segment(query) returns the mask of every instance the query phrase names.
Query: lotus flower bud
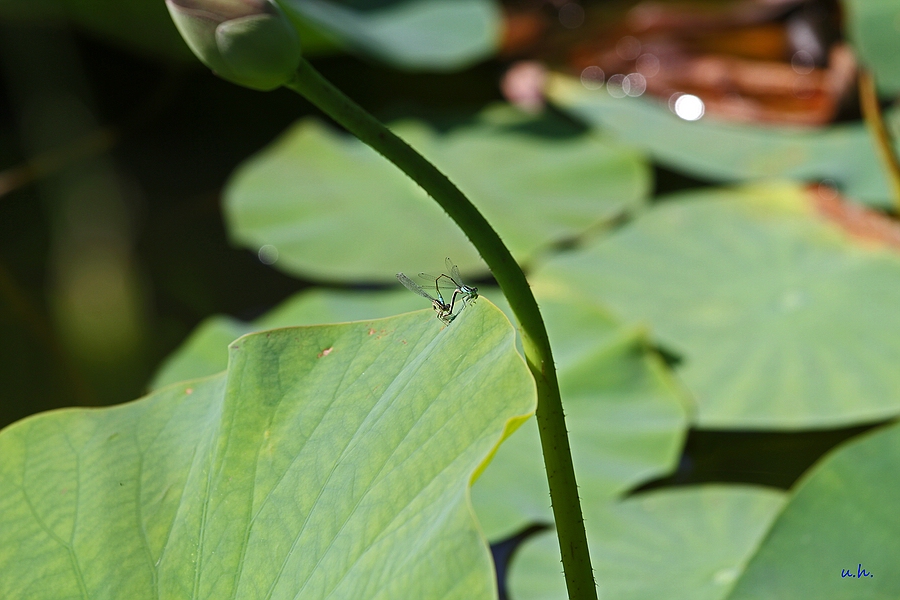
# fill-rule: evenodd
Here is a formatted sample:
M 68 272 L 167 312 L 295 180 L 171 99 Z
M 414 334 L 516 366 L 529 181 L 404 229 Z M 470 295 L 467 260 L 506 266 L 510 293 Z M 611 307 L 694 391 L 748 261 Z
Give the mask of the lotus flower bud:
M 196 56 L 219 76 L 234 83 L 258 90 L 272 90 L 282 85 L 292 77 L 300 62 L 302 54 L 298 34 L 282 10 L 270 0 L 166 0 L 167 7 L 180 33 Z

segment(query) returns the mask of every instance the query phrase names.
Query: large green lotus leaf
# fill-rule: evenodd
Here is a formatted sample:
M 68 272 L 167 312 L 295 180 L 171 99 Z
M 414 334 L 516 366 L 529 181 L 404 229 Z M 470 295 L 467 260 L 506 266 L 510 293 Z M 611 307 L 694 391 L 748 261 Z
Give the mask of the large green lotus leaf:
M 361 0 L 338 2 L 326 0 L 279 0 L 279 4 L 292 16 L 320 30 L 336 42 L 355 50 L 364 56 L 371 56 L 401 68 L 419 70 L 451 70 L 463 68 L 494 53 L 499 42 L 502 24 L 498 4 L 492 0 Z
M 900 5 L 894 0 L 841 0 L 844 10 L 846 29 L 861 61 L 874 72 L 875 80 L 881 92 L 891 95 L 900 94 Z
M 514 345 L 514 331 L 505 316 L 486 301 L 466 310 L 450 328 L 436 328 L 427 310 L 371 322 L 273 330 L 245 336 L 231 344 L 228 371 L 210 378 L 174 385 L 136 402 L 112 408 L 54 411 L 21 421 L 0 432 L 0 598 L 89 598 L 488 598 L 496 596 L 490 553 L 471 512 L 468 484 L 499 441 L 535 406 L 534 383 Z
M 663 598 L 667 600 L 717 600 L 725 598 L 785 502 L 785 493 L 760 487 L 708 485 L 691 488 L 676 488 L 637 496 L 619 503 L 584 503 L 584 511 L 592 561 L 600 597 L 621 600 L 647 600 Z M 560 575 L 558 542 L 553 535 L 544 535 L 523 547 L 513 561 L 510 573 L 510 596 L 519 600 L 554 600 L 565 597 L 564 583 Z M 817 598 L 821 596 L 800 594 L 795 596 L 761 596 L 768 598 Z M 786 559 L 785 569 L 789 569 L 790 561 Z
M 532 278 L 536 285 L 567 285 L 578 298 L 606 303 L 624 320 L 648 322 L 664 346 L 684 358 L 678 372 L 698 402 L 697 424 L 711 428 L 791 428 L 845 426 L 891 417 L 900 411 L 900 321 L 894 317 L 900 301 L 900 258 L 895 251 L 860 244 L 813 214 L 802 189 L 790 186 L 680 193 L 589 248 L 550 259 Z
M 643 332 L 624 328 L 596 305 L 579 302 L 558 294 L 560 290 L 534 286 L 553 346 L 581 498 L 583 502 L 592 503 L 607 499 L 642 481 L 668 473 L 677 464 L 688 423 L 688 405 L 683 392 L 659 358 L 649 350 Z M 489 539 L 505 537 L 531 522 L 553 522 L 536 421 L 531 419 L 506 441 L 473 489 L 473 504 Z
M 222 315 L 215 315 L 206 319 L 197 326 L 183 343 L 171 354 L 161 364 L 148 387 L 152 390 L 157 390 L 177 382 L 211 375 L 221 372 L 227 367 L 228 347 L 233 341 L 245 334 L 265 329 L 234 318 Z M 303 323 L 289 323 L 280 326 L 299 325 Z
M 473 246 L 440 207 L 393 165 L 364 144 L 310 119 L 299 122 L 269 147 L 239 167 L 225 190 L 225 217 L 233 240 L 254 249 L 270 244 L 281 253 L 275 266 L 290 273 L 328 281 L 391 281 L 396 271 L 419 265 L 423 256 L 452 257 L 464 273 L 486 272 Z M 589 135 L 560 135 L 563 125 L 553 121 L 538 121 L 503 107 L 484 112 L 476 122 L 440 134 L 418 121 L 399 122 L 391 128 L 448 174 L 473 200 L 520 261 L 528 262 L 535 252 L 552 243 L 570 239 L 642 203 L 650 184 L 648 168 L 641 157 Z
M 607 313 L 592 303 L 572 301 L 569 289 L 535 287 L 548 328 L 555 354 L 583 496 L 593 498 L 612 496 L 639 482 L 671 471 L 678 458 L 688 422 L 685 395 L 656 356 L 649 350 L 641 332 L 624 328 Z M 215 316 L 200 326 L 158 373 L 153 387 L 186 378 L 219 371 L 225 367 L 227 344 L 247 330 L 375 317 L 418 307 L 425 300 L 408 292 L 355 292 L 312 290 L 298 294 L 252 324 Z M 549 519 L 548 493 L 536 426 L 532 420 L 517 431 L 502 447 L 489 476 L 481 477 L 474 490 L 478 513 L 491 540 L 500 537 L 532 519 Z M 507 314 L 511 314 L 499 290 L 482 288 L 482 295 L 496 301 Z M 431 327 L 440 329 L 441 323 L 432 317 Z
M 352 291 L 312 288 L 296 294 L 253 322 L 248 322 L 221 315 L 211 317 L 202 322 L 187 339 L 160 367 L 150 387 L 156 389 L 184 380 L 215 374 L 225 369 L 227 362 L 227 347 L 233 340 L 247 333 L 273 328 L 381 318 L 420 308 L 428 301 L 404 289 L 393 291 Z M 577 364 L 583 356 L 595 353 L 598 348 L 605 348 L 622 336 L 621 324 L 606 311 L 592 303 L 584 302 L 571 306 L 565 300 L 571 290 L 540 288 L 532 289 L 538 294 L 554 341 L 554 356 L 558 365 Z M 511 320 L 515 318 L 500 290 L 495 287 L 481 287 L 481 296 L 491 298 Z M 436 319 L 433 325 L 441 326 Z
M 900 554 L 900 520 L 896 514 L 900 502 L 900 425 L 895 424 L 852 440 L 833 451 L 810 470 L 798 484 L 788 504 L 773 525 L 729 597 L 733 600 L 781 598 L 812 598 L 831 600 L 850 598 L 883 599 L 900 597 L 900 582 L 896 575 L 897 558 Z M 862 568 L 872 576 L 859 578 Z M 853 576 L 842 577 L 843 571 L 849 571 Z
M 150 385 L 150 389 L 158 389 L 176 382 L 214 374 L 226 369 L 228 354 L 228 345 L 240 336 L 250 332 L 282 327 L 342 322 L 381 318 L 421 308 L 428 304 L 427 300 L 406 291 L 376 292 L 359 292 L 317 289 L 313 288 L 296 294 L 252 323 L 221 315 L 207 318 L 194 330 L 185 342 L 163 362 Z M 439 328 L 440 322 L 435 319 L 433 325 Z
M 703 178 L 719 181 L 741 181 L 783 178 L 798 181 L 817 181 L 828 179 L 835 181 L 847 196 L 885 208 L 891 206 L 891 193 L 871 137 L 863 124 L 837 125 L 821 129 L 795 128 L 725 123 L 706 118 L 691 122 L 678 118 L 664 104 L 649 98 L 614 98 L 602 90 L 588 90 L 576 80 L 560 75 L 554 75 L 548 88 L 549 97 L 573 114 L 591 124 L 647 151 L 660 162 L 670 167 Z M 891 120 L 896 121 L 898 114 L 894 112 Z
M 251 332 L 282 327 L 376 319 L 414 310 L 429 304 L 428 300 L 402 289 L 394 291 L 348 291 L 313 288 L 294 295 L 253 322 L 248 322 L 221 315 L 212 316 L 203 321 L 190 335 L 162 364 L 152 379 L 149 389 L 158 389 L 176 382 L 215 374 L 226 368 L 229 344 L 240 336 Z M 499 299 L 501 307 L 510 319 L 515 319 L 498 290 L 485 290 L 490 296 Z M 433 326 L 439 328 L 442 323 L 435 318 Z

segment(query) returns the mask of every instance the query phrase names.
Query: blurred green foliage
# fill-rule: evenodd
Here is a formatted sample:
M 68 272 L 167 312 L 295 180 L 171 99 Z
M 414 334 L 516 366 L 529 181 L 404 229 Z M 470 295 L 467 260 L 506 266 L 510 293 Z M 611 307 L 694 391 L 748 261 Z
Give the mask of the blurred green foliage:
M 281 2 L 321 71 L 348 95 L 388 122 L 469 192 L 524 263 L 546 316 L 558 363 L 600 586 L 616 598 L 657 598 L 678 586 L 688 598 L 797 597 L 814 580 L 816 598 L 844 598 L 848 584 L 869 587 L 861 596 L 894 597 L 900 592 L 887 576 L 900 532 L 887 515 L 896 493 L 895 426 L 864 434 L 867 429 L 897 416 L 897 263 L 895 206 L 870 133 L 852 107 L 835 123 L 816 128 L 680 120 L 663 104 L 647 98 L 615 98 L 564 73 L 551 74 L 550 104 L 540 116 L 504 106 L 499 84 L 510 61 L 497 53 L 504 31 L 501 7 L 490 1 L 315 1 Z M 465 239 L 422 193 L 366 148 L 336 131 L 303 101 L 283 89 L 265 95 L 228 84 L 197 65 L 159 2 L 5 1 L 0 4 L 1 115 L 0 230 L 0 426 L 51 408 L 120 404 L 166 384 L 225 369 L 228 343 L 250 330 L 390 316 L 427 304 L 404 290 L 383 289 L 397 271 L 434 270 L 449 253 L 497 305 L 505 304 Z M 486 532 L 494 541 L 549 515 L 533 427 L 527 423 L 502 446 L 472 493 Z M 891 104 L 900 86 L 900 9 L 895 2 L 843 0 L 843 30 L 860 63 L 872 68 L 893 133 L 899 120 Z M 528 544 L 512 566 L 510 583 L 517 598 L 558 597 L 560 580 L 552 535 Z M 876 571 L 876 581 L 842 581 L 840 570 L 861 563 Z M 836 218 L 814 208 L 840 191 L 849 208 Z

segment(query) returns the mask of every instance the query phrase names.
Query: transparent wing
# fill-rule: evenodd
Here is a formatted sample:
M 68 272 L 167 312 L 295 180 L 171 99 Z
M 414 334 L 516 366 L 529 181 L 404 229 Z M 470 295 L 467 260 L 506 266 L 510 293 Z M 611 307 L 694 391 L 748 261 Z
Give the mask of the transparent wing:
M 445 260 L 445 264 L 449 273 L 449 276 L 445 276 L 446 279 L 450 279 L 457 289 L 468 298 L 477 297 L 477 287 L 469 286 L 463 283 L 460 276 L 458 266 L 453 263 L 451 259 L 448 256 Z
M 415 293 L 430 300 L 435 301 L 436 299 L 427 292 L 418 284 L 402 273 L 397 273 L 397 278 L 406 288 Z
M 449 257 L 445 257 L 445 265 L 450 277 L 456 282 L 458 286 L 461 285 L 461 278 L 460 278 L 458 266 L 452 262 L 452 261 Z
M 444 291 L 455 291 L 457 287 L 456 283 L 448 276 L 445 274 L 437 275 L 421 272 L 417 275 L 429 289 L 436 289 L 437 292 Z

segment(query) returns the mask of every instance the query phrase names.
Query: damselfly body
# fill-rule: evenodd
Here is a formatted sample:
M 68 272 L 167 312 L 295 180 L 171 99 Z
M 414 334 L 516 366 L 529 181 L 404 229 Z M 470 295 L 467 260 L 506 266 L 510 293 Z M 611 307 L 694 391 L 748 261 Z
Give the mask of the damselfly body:
M 436 298 L 427 292 L 418 284 L 413 281 L 403 273 L 397 273 L 398 280 L 408 289 L 421 296 L 431 300 L 433 307 L 436 312 L 436 317 L 446 324 L 449 324 L 452 320 L 452 306 L 446 303 L 438 290 Z
M 450 321 L 454 318 L 467 306 L 470 301 L 474 301 L 478 296 L 478 288 L 464 284 L 461 280 L 458 268 L 448 256 L 445 260 L 446 269 L 449 273 L 442 273 L 438 276 L 430 275 L 426 273 L 419 273 L 419 277 L 425 281 L 433 282 L 436 293 L 443 303 L 442 289 L 448 292 L 452 291 L 451 299 L 448 305 Z M 457 298 L 460 297 L 462 301 L 462 307 L 454 316 L 453 312 Z

